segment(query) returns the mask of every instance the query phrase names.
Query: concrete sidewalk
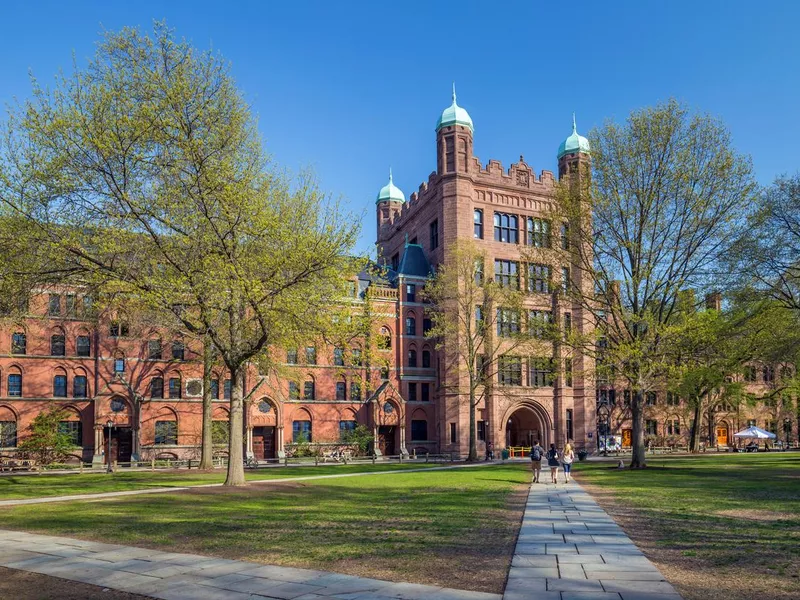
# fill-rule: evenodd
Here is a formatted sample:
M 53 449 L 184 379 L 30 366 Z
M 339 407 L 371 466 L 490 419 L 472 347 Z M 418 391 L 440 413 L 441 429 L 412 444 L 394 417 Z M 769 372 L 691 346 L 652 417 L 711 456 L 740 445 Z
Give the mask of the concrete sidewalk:
M 682 600 L 677 592 L 606 512 L 574 481 L 568 484 L 532 483 L 503 599 L 508 600 Z

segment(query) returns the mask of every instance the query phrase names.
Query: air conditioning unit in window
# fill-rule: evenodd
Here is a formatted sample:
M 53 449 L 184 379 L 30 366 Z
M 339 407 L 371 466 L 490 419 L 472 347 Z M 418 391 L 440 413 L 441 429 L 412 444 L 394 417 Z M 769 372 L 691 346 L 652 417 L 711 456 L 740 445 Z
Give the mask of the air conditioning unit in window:
M 188 398 L 197 398 L 202 397 L 203 391 L 203 384 L 202 379 L 188 379 L 186 382 L 186 392 L 185 396 Z

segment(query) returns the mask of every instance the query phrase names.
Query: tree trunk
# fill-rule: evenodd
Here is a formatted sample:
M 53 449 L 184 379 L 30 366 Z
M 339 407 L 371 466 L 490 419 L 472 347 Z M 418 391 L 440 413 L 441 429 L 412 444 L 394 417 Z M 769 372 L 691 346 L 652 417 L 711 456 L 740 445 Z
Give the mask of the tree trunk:
M 637 390 L 632 393 L 632 457 L 630 465 L 631 468 L 641 468 L 646 466 L 646 449 L 644 441 L 644 435 L 643 418 L 644 414 L 643 407 L 643 394 Z
M 694 420 L 691 431 L 690 438 L 690 453 L 696 453 L 699 451 L 702 410 L 702 399 L 697 397 L 694 408 Z
M 470 424 L 469 443 L 469 451 L 467 461 L 470 462 L 476 462 L 478 459 L 477 452 L 476 429 L 476 410 L 475 393 L 474 389 L 470 389 L 469 408 L 469 420 Z
M 230 405 L 228 463 L 227 475 L 224 486 L 242 486 L 246 484 L 244 471 L 243 440 L 243 410 L 242 369 L 241 367 L 231 371 L 231 392 Z
M 213 400 L 211 394 L 211 381 L 213 361 L 213 347 L 210 339 L 206 336 L 203 341 L 203 391 L 202 408 L 203 412 L 202 419 L 201 459 L 199 468 L 204 470 L 213 469 L 213 435 L 212 437 Z

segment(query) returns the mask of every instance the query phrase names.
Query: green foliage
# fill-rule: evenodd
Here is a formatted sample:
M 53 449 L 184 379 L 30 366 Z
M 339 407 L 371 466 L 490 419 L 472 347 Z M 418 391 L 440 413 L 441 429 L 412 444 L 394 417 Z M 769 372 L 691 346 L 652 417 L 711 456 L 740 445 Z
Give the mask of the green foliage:
M 54 405 L 39 413 L 33 420 L 29 426 L 27 435 L 18 445 L 19 451 L 25 456 L 36 460 L 39 464 L 46 465 L 63 461 L 74 448 L 73 438 L 68 434 L 60 432 L 59 423 L 66 420 L 69 415 L 68 411 Z
M 353 445 L 357 447 L 359 455 L 365 455 L 374 441 L 374 437 L 370 428 L 363 424 L 359 424 L 352 430 L 346 431 L 342 433 L 341 440 L 344 443 Z

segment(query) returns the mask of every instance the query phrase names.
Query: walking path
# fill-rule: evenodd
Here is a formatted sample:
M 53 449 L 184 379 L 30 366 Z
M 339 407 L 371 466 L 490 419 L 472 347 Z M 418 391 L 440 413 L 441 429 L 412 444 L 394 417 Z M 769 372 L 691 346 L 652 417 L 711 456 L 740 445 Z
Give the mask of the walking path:
M 406 583 L 399 583 L 312 570 L 273 566 L 197 555 L 162 552 L 143 548 L 130 547 L 12 531 L 0 530 L 0 566 L 43 574 L 148 596 L 164 600 L 255 600 L 270 599 L 293 600 L 426 600 L 501 600 L 501 595 Z
M 0 507 L 31 504 L 85 500 L 92 500 L 127 496 L 175 492 L 198 488 L 221 487 L 224 483 L 212 483 L 187 486 L 164 487 L 99 493 L 44 497 L 22 499 L 0 500 Z M 282 483 L 295 482 L 336 478 L 412 473 L 467 468 L 483 467 L 493 464 L 498 464 L 498 461 L 454 465 L 438 467 L 430 467 L 415 469 L 403 469 L 359 472 L 355 473 L 338 473 L 326 475 L 303 476 L 288 478 L 274 478 L 259 480 L 248 480 L 247 484 Z
M 606 512 L 574 481 L 568 484 L 532 483 L 503 599 L 508 600 L 682 600 L 677 592 Z

